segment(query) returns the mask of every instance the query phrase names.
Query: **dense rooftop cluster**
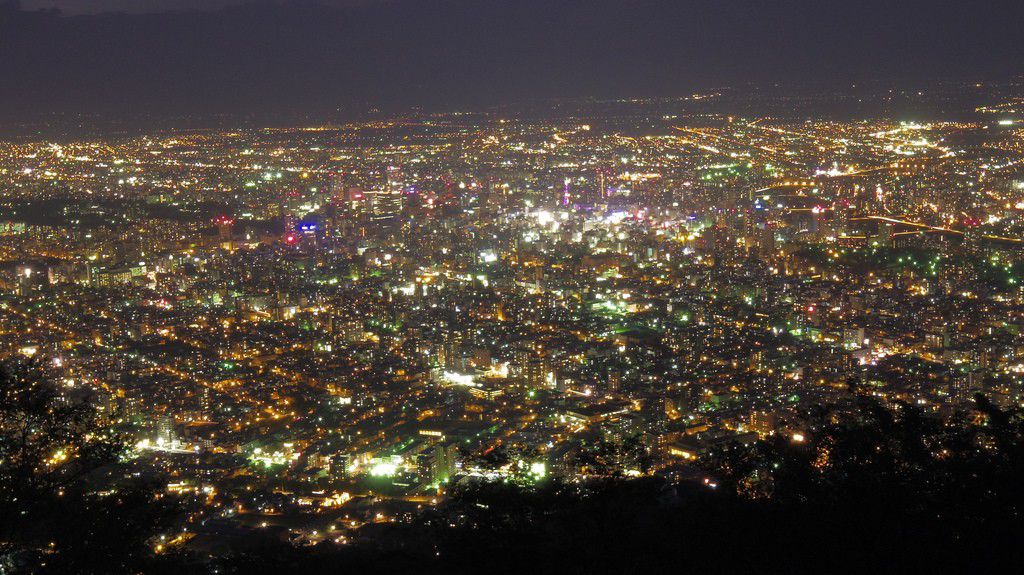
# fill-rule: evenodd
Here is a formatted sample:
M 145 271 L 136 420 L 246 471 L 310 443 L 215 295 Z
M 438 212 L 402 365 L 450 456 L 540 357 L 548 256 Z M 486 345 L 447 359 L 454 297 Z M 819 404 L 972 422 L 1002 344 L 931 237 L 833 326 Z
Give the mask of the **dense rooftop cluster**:
M 69 401 L 85 398 L 99 409 L 105 425 L 129 436 L 134 447 L 122 473 L 156 478 L 186 514 L 155 546 L 211 550 L 246 531 L 269 530 L 296 544 L 372 541 L 381 524 L 409 521 L 442 502 L 454 484 L 501 481 L 530 483 L 554 476 L 569 483 L 607 476 L 705 477 L 708 457 L 771 437 L 801 443 L 816 432 L 798 415 L 821 403 L 852 410 L 855 395 L 916 405 L 923 413 L 946 416 L 964 410 L 977 392 L 1002 408 L 1021 406 L 1024 368 L 1024 126 L 1002 101 L 957 121 L 816 120 L 730 115 L 703 108 L 717 93 L 670 101 L 626 102 L 577 114 L 443 114 L 310 128 L 191 132 L 77 141 L 0 144 L 0 359 L 30 359 L 48 373 Z

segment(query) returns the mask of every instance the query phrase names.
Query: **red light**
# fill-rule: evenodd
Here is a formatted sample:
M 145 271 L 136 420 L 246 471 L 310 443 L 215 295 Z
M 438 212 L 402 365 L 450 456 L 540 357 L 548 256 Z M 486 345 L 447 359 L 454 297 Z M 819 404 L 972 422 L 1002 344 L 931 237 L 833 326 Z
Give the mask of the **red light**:
M 289 243 L 295 243 L 296 239 L 297 238 L 293 235 L 288 235 L 286 238 L 286 242 Z

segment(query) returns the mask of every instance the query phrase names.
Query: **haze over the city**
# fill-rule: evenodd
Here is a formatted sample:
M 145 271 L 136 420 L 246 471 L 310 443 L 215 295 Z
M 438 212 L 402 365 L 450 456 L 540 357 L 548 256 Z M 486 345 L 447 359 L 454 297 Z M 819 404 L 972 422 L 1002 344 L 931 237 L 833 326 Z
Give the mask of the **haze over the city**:
M 679 96 L 694 90 L 736 85 L 813 82 L 832 88 L 882 81 L 904 86 L 941 77 L 962 80 L 999 79 L 1019 73 L 1024 47 L 1018 38 L 1023 8 L 1018 1 L 955 2 L 811 1 L 765 2 L 693 0 L 491 0 L 269 1 L 265 2 L 162 0 L 31 0 L 0 9 L 0 44 L 6 89 L 0 96 L 5 114 L 74 112 L 183 114 L 259 114 L 269 117 L 355 106 L 422 106 L 447 109 L 556 97 Z M 37 11 L 52 7 L 63 15 Z

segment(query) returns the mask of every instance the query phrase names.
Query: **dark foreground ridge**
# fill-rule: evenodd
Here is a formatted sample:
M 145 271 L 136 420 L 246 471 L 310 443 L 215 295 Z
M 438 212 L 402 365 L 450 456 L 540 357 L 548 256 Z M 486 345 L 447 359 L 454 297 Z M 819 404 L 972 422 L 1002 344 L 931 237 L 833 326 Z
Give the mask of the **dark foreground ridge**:
M 509 482 L 479 483 L 453 490 L 448 501 L 403 523 L 391 523 L 345 546 L 323 543 L 313 547 L 297 547 L 266 534 L 241 539 L 224 553 L 160 552 L 159 531 L 182 514 L 163 504 L 155 486 L 119 476 L 120 438 L 96 426 L 95 414 L 85 404 L 67 403 L 55 386 L 22 369 L 4 372 L 0 389 L 0 570 L 5 573 L 348 573 L 352 572 L 481 573 L 546 572 L 577 573 L 665 573 L 992 572 L 1021 560 L 1021 473 L 1024 460 L 1024 423 L 1019 412 L 999 410 L 979 395 L 973 410 L 942 421 L 902 403 L 884 405 L 850 391 L 858 407 L 854 415 L 840 416 L 827 406 L 806 414 L 807 437 L 798 442 L 777 435 L 749 450 L 724 451 L 710 459 L 704 479 L 680 478 L 609 479 L 571 484 L 547 481 L 528 488 Z

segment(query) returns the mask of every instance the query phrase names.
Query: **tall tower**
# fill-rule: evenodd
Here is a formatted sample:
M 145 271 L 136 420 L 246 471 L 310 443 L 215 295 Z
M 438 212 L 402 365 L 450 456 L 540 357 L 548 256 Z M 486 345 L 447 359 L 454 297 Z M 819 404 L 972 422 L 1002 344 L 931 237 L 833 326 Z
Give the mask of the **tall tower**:
M 229 250 L 233 248 L 232 242 L 233 238 L 233 228 L 234 220 L 227 216 L 219 216 L 214 221 L 217 227 L 218 231 L 219 240 L 222 246 L 226 246 Z
M 405 186 L 404 176 L 400 168 L 395 166 L 389 166 L 386 170 L 386 176 L 383 189 L 375 192 L 371 198 L 370 212 L 377 218 L 393 217 L 401 211 L 403 194 Z
M 283 204 L 281 204 L 279 210 L 280 216 L 283 222 L 283 230 L 285 239 L 290 243 L 294 243 L 297 219 L 294 212 Z

